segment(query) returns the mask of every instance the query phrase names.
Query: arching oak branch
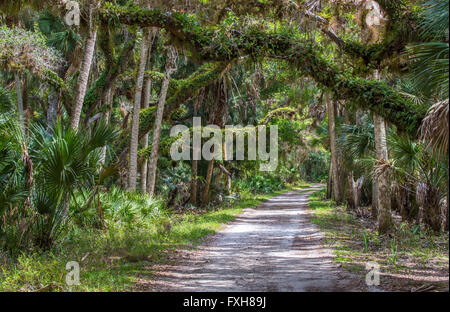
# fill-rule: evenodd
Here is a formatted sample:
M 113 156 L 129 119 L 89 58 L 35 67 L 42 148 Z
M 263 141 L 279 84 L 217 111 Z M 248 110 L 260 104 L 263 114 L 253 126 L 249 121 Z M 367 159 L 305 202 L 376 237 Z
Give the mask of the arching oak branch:
M 151 10 L 142 9 L 138 7 L 122 7 L 108 4 L 101 10 L 101 18 L 112 25 L 120 23 L 145 27 L 151 26 L 164 28 L 178 41 L 200 58 L 207 61 L 229 61 L 241 56 L 248 55 L 255 57 L 268 57 L 282 59 L 297 67 L 303 75 L 311 76 L 316 82 L 329 89 L 334 93 L 335 98 L 353 102 L 362 108 L 369 109 L 394 124 L 401 130 L 415 135 L 425 115 L 425 109 L 414 104 L 383 82 L 367 80 L 356 77 L 346 72 L 319 55 L 316 46 L 300 39 L 296 35 L 285 30 L 280 31 L 262 30 L 258 28 L 233 29 L 225 32 L 219 28 L 202 26 L 195 17 L 175 12 L 164 13 L 157 9 Z

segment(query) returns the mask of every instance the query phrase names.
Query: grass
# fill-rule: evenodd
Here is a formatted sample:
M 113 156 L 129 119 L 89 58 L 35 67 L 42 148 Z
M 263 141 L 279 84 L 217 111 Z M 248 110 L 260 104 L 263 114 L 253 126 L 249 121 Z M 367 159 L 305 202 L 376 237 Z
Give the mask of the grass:
M 420 231 L 417 226 L 409 225 L 405 223 L 398 224 L 391 235 L 381 235 L 376 231 L 375 222 L 356 217 L 341 207 L 336 207 L 335 202 L 325 199 L 325 191 L 321 190 L 312 194 L 309 198 L 309 206 L 313 211 L 312 222 L 318 225 L 326 235 L 327 243 L 333 246 L 336 257 L 333 259 L 349 271 L 361 274 L 362 279 L 366 273 L 365 266 L 367 262 L 374 261 L 379 263 L 386 282 L 385 287 L 390 290 L 408 290 L 417 285 L 429 282 L 428 276 L 441 276 L 440 281 L 435 283 L 436 289 L 448 289 L 449 242 L 448 233 L 437 235 L 429 231 Z
M 150 214 L 138 222 L 121 222 L 119 217 L 132 220 L 136 215 L 122 215 L 126 212 L 142 210 L 143 206 L 150 204 L 133 195 L 114 194 L 102 197 L 106 206 L 119 201 L 128 208 L 123 211 L 116 207 L 108 215 L 108 230 L 102 230 L 81 224 L 72 227 L 65 241 L 48 252 L 37 252 L 20 255 L 14 260 L 0 254 L 0 291 L 126 291 L 135 284 L 136 278 L 139 273 L 149 274 L 147 267 L 156 264 L 165 263 L 170 260 L 172 251 L 182 248 L 191 248 L 202 242 L 205 236 L 214 233 L 227 223 L 233 220 L 244 208 L 258 205 L 271 197 L 296 188 L 292 186 L 269 194 L 254 194 L 202 212 L 175 214 L 165 212 L 159 207 L 159 212 Z M 80 265 L 80 284 L 71 286 L 66 285 L 66 264 L 70 261 L 77 261 Z M 152 201 L 151 205 L 159 205 Z

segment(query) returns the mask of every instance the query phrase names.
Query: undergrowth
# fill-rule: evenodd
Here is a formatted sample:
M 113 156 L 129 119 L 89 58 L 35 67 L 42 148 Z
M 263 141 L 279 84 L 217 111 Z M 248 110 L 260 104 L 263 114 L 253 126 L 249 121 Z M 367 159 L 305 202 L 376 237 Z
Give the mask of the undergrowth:
M 220 207 L 210 207 L 206 210 L 186 211 L 180 214 L 166 210 L 162 202 L 136 193 L 128 193 L 114 188 L 100 196 L 105 215 L 106 228 L 96 228 L 95 212 L 89 211 L 83 212 L 83 218 L 75 212 L 71 219 L 70 229 L 65 240 L 45 252 L 37 250 L 29 253 L 22 253 L 13 259 L 6 254 L 0 254 L 0 291 L 124 291 L 133 286 L 138 273 L 148 273 L 144 267 L 168 261 L 171 252 L 180 248 L 191 248 L 200 243 L 205 236 L 213 233 L 221 228 L 222 224 L 232 221 L 244 208 L 258 205 L 264 200 L 293 188 L 289 187 L 275 192 L 260 194 L 249 194 L 225 201 Z M 77 261 L 80 265 L 80 285 L 68 286 L 65 281 L 67 273 L 66 264 L 71 261 Z
M 336 256 L 334 260 L 342 265 L 347 270 L 361 274 L 362 279 L 367 272 L 365 268 L 366 263 L 374 261 L 380 264 L 381 275 L 387 277 L 386 281 L 396 276 L 408 275 L 400 282 L 393 283 L 402 290 L 411 289 L 414 285 L 429 282 L 426 275 L 447 276 L 447 281 L 439 281 L 435 283 L 436 288 L 448 289 L 449 243 L 448 233 L 437 235 L 428 230 L 421 230 L 419 226 L 405 223 L 397 224 L 394 231 L 386 235 L 380 235 L 376 230 L 376 225 L 374 221 L 361 218 L 341 207 L 337 207 L 333 201 L 325 199 L 325 190 L 314 192 L 309 198 L 309 206 L 313 211 L 312 222 L 318 225 L 326 234 L 326 240 L 333 248 Z M 382 281 L 380 287 L 384 287 Z

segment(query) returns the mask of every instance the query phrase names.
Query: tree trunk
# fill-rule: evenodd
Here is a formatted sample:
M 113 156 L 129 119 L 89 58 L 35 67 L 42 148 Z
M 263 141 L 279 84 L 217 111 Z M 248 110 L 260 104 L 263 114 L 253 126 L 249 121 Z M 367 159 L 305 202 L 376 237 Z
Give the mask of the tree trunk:
M 58 103 L 59 99 L 58 94 L 55 90 L 51 89 L 50 93 L 48 97 L 47 119 L 47 130 L 50 131 L 54 126 L 56 122 L 58 110 Z
M 214 159 L 211 159 L 208 164 L 207 172 L 206 176 L 206 180 L 205 189 L 203 193 L 201 205 L 201 207 L 205 207 L 209 200 L 209 192 L 212 176 L 213 171 L 214 167 Z
M 341 203 L 342 199 L 340 190 L 338 168 L 338 158 L 336 144 L 336 134 L 335 113 L 334 104 L 332 100 L 329 92 L 327 92 L 326 97 L 328 115 L 328 119 L 330 142 L 331 159 L 332 185 L 333 193 L 332 191 L 333 199 L 337 204 Z
M 447 194 L 446 198 L 445 205 L 444 217 L 445 215 L 444 226 L 444 231 L 449 231 L 449 211 L 450 209 L 448 199 L 449 199 Z
M 232 178 L 231 174 L 224 166 L 219 163 L 219 167 L 225 174 L 225 187 L 227 191 L 227 195 L 230 196 L 231 194 L 231 184 Z M 222 146 L 222 155 L 226 155 L 226 146 L 224 143 Z M 228 111 L 227 114 L 225 115 L 228 115 Z
M 108 90 L 113 87 L 120 74 L 122 74 L 128 67 L 128 63 L 133 53 L 134 48 L 136 39 L 134 34 L 131 39 L 125 44 L 118 55 L 111 64 L 106 64 L 107 68 L 102 72 L 103 77 L 101 81 L 100 80 L 94 81 L 94 82 L 90 90 L 86 93 L 94 96 L 88 101 L 84 101 L 82 105 L 89 105 L 86 108 L 84 122 L 86 126 L 91 115 L 98 106 L 105 96 Z
M 216 103 L 215 107 L 211 107 L 210 112 L 212 112 L 211 117 L 212 123 L 222 128 L 224 127 L 224 117 L 226 117 L 227 109 L 227 101 L 226 96 L 227 96 L 225 88 L 225 82 L 221 81 L 217 82 L 215 87 L 216 91 Z M 214 158 L 209 161 L 208 165 L 206 178 L 204 192 L 202 198 L 202 202 L 201 206 L 204 208 L 209 200 L 209 193 L 214 165 Z M 217 151 L 213 151 L 214 153 Z
M 354 179 L 353 172 L 352 172 L 347 176 L 348 180 L 348 185 L 349 185 L 348 189 L 347 204 L 347 209 L 350 210 L 356 210 L 355 193 L 354 187 L 353 186 L 355 182 Z
M 75 97 L 74 105 L 71 118 L 71 128 L 77 131 L 79 123 L 82 110 L 83 103 L 87 88 L 89 77 L 91 67 L 94 54 L 96 41 L 97 31 L 93 23 L 93 4 L 90 4 L 89 11 L 89 27 L 88 36 L 86 40 L 85 49 L 83 58 L 77 83 L 77 87 Z
M 192 163 L 192 174 L 193 178 L 191 182 L 191 193 L 190 202 L 194 205 L 198 204 L 197 203 L 197 186 L 198 166 L 198 160 L 194 160 L 193 158 Z
M 377 179 L 376 177 L 372 177 L 372 201 L 371 214 L 373 219 L 377 219 L 378 213 L 377 206 L 378 190 Z
M 24 132 L 27 137 L 29 133 L 29 124 L 30 116 L 32 116 L 32 108 L 29 106 L 28 101 L 28 82 L 27 75 L 23 75 L 23 81 L 21 90 L 22 92 L 23 118 Z
M 141 165 L 141 191 L 142 193 L 146 193 L 147 187 L 147 180 L 148 162 L 147 158 L 144 158 Z M 150 77 L 149 77 L 145 79 L 144 88 L 144 93 L 142 107 L 144 109 L 149 107 L 149 103 L 151 91 L 152 82 Z M 142 138 L 141 144 L 143 149 L 146 149 L 148 146 L 148 133 L 146 133 Z
M 30 200 L 31 193 L 33 182 L 34 171 L 33 170 L 33 163 L 29 155 L 28 148 L 26 142 L 22 147 L 22 160 L 24 164 L 25 168 L 26 178 L 27 176 L 26 183 L 26 188 L 28 192 L 27 199 L 26 197 L 25 205 L 29 207 L 31 205 Z M 15 73 L 15 80 L 17 97 L 17 101 L 19 120 L 21 128 L 22 134 L 24 135 L 26 134 L 25 123 L 24 107 L 23 96 L 24 95 L 22 85 L 21 78 L 19 73 Z
M 327 199 L 331 199 L 332 195 L 332 163 L 330 159 L 329 170 L 327 183 L 326 196 Z
M 101 149 L 101 155 L 100 162 L 104 165 L 106 160 L 106 156 L 107 146 L 103 146 Z M 108 125 L 109 121 L 111 112 L 109 111 L 105 113 L 105 121 Z
M 419 221 L 422 226 L 426 225 L 436 232 L 440 232 L 442 230 L 446 228 L 445 219 L 445 208 L 441 206 L 439 192 L 437 188 L 426 182 L 419 182 L 417 186 L 416 192 L 416 196 L 419 206 Z
M 348 208 L 351 209 L 357 210 L 359 208 L 360 198 L 361 198 L 362 186 L 364 182 L 364 177 L 360 177 L 355 182 L 353 171 L 348 175 L 348 182 L 349 186 L 348 193 Z
M 150 196 L 154 195 L 156 180 L 157 162 L 161 128 L 163 116 L 165 102 L 169 85 L 171 75 L 176 69 L 176 51 L 174 47 L 170 47 L 168 54 L 168 58 L 163 82 L 162 84 L 160 97 L 158 103 L 155 121 L 155 126 L 153 134 L 152 143 L 152 147 L 151 154 L 149 162 L 149 170 L 148 174 L 149 186 L 148 191 Z
M 378 229 L 379 233 L 387 233 L 392 227 L 390 185 L 387 173 L 383 172 L 382 174 L 375 178 L 377 181 L 377 198 L 378 224 Z M 388 155 L 386 137 L 386 131 L 384 119 L 380 116 L 374 114 L 374 124 L 375 140 L 377 159 L 379 161 L 388 161 Z
M 390 186 L 389 178 L 386 172 L 383 172 L 379 177 L 375 177 L 376 183 L 376 194 L 377 200 L 376 200 L 378 220 L 378 233 L 385 233 L 391 230 L 392 224 Z M 384 119 L 380 116 L 373 114 L 374 124 L 374 128 L 376 152 L 377 161 L 388 161 L 388 155 L 386 135 L 386 127 Z M 374 75 L 375 80 L 380 80 L 380 74 L 376 69 Z
M 231 174 L 222 164 L 218 163 L 218 166 L 222 173 L 223 172 L 224 174 L 225 186 L 228 195 L 231 195 L 231 182 L 232 176 Z M 223 155 L 225 155 L 225 148 L 223 151 Z M 225 147 L 225 144 L 223 144 L 223 147 Z
M 129 177 L 128 189 L 133 192 L 136 188 L 137 172 L 137 164 L 139 133 L 139 123 L 142 93 L 144 76 L 147 62 L 148 48 L 149 41 L 148 40 L 148 30 L 146 30 L 143 37 L 142 41 L 140 58 L 139 69 L 138 69 L 136 85 L 134 101 L 134 106 L 132 123 L 131 132 L 130 155 L 129 160 L 129 172 L 128 179 Z
M 228 196 L 232 195 L 231 194 L 231 189 L 232 177 L 229 175 L 225 175 L 226 183 L 226 187 Z
M 363 176 L 359 178 L 358 178 L 355 183 L 354 186 L 354 200 L 356 209 L 358 209 L 359 208 L 362 194 L 362 187 L 364 182 L 364 178 Z
M 107 108 L 107 110 L 105 114 L 105 123 L 108 124 L 109 122 L 112 106 L 112 92 L 111 88 L 109 88 L 104 99 L 104 104 Z M 101 158 L 100 160 L 103 165 L 105 164 L 106 156 L 106 146 L 103 146 L 101 149 Z
M 146 77 L 144 83 L 143 95 L 142 102 L 142 109 L 148 108 L 150 100 L 151 95 L 152 81 L 150 77 Z M 140 185 L 141 189 L 141 193 L 145 194 L 147 190 L 147 183 L 148 163 L 148 159 L 144 158 L 141 165 L 141 181 Z M 151 53 L 154 39 L 156 36 L 156 32 L 149 32 L 148 36 L 149 42 L 148 46 L 147 65 L 148 69 L 151 61 Z M 141 140 L 142 149 L 146 149 L 148 146 L 148 133 L 145 133 Z
M 413 195 L 414 193 L 410 186 L 406 185 L 398 186 L 397 189 L 396 194 L 391 194 L 394 199 L 392 202 L 395 203 L 399 210 L 400 214 L 402 218 L 402 221 L 411 220 L 415 217 L 414 212 L 416 211 L 415 206 L 415 199 Z
M 198 178 L 197 180 L 198 172 L 198 161 L 194 155 L 197 155 L 199 151 L 195 143 L 193 147 L 192 168 L 192 174 L 193 178 L 191 182 L 191 193 L 190 202 L 194 205 L 198 204 L 197 203 L 197 198 Z M 197 118 L 199 104 L 200 105 L 202 103 L 204 94 L 204 89 L 200 90 L 196 100 L 194 101 L 193 112 L 193 116 Z M 197 135 L 195 133 L 195 131 L 193 135 Z

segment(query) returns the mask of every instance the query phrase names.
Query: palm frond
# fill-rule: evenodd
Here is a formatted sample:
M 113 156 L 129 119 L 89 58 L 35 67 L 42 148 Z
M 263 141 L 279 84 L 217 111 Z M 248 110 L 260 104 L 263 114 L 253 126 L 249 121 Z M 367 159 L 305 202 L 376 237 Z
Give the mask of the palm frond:
M 0 112 L 5 112 L 9 111 L 13 108 L 13 104 L 11 99 L 10 94 L 7 90 L 0 86 Z
M 337 139 L 338 147 L 344 154 L 354 159 L 363 157 L 371 154 L 375 149 L 375 142 L 373 122 L 372 124 L 366 115 L 365 117 L 361 118 L 363 122 L 361 126 L 355 125 L 351 125 L 345 124 L 341 125 L 340 135 Z
M 448 35 L 449 21 L 449 0 L 429 0 L 424 3 L 425 10 L 422 15 L 423 21 L 421 26 L 422 30 L 422 37 L 427 38 L 441 39 Z
M 396 167 L 404 168 L 410 172 L 414 172 L 418 165 L 419 159 L 419 155 L 421 152 L 421 145 L 413 141 L 409 138 L 404 136 L 399 135 L 394 131 L 390 131 L 388 137 L 389 150 L 390 158 L 392 159 Z
M 417 86 L 424 91 L 428 91 L 428 94 L 434 92 L 442 94 L 442 97 L 448 97 L 449 91 L 449 44 L 444 42 L 428 42 L 415 45 L 409 48 L 408 50 L 412 55 L 411 60 L 413 63 L 411 67 L 413 80 L 417 81 Z

